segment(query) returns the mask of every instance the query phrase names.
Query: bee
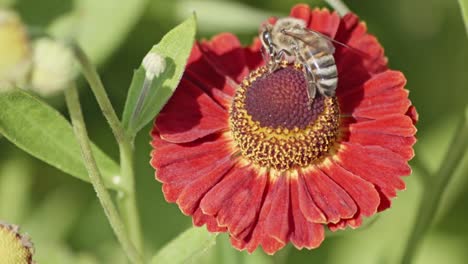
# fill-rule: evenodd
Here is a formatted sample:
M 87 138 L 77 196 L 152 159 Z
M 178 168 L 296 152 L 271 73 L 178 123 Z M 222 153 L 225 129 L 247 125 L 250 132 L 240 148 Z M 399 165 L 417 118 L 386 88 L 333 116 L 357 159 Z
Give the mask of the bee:
M 308 29 L 304 21 L 299 19 L 287 17 L 278 19 L 274 25 L 269 24 L 265 24 L 260 33 L 260 39 L 262 43 L 264 52 L 264 59 L 269 61 L 269 68 L 270 72 L 274 72 L 278 67 L 279 63 L 284 60 L 291 62 L 298 63 L 303 66 L 305 77 L 308 83 L 308 89 L 307 91 L 309 99 L 312 102 L 316 95 L 317 90 L 322 96 L 329 97 L 335 96 L 336 89 L 338 84 L 338 72 L 334 57 L 335 48 L 333 42 L 349 47 L 346 45 L 336 41 L 318 32 Z

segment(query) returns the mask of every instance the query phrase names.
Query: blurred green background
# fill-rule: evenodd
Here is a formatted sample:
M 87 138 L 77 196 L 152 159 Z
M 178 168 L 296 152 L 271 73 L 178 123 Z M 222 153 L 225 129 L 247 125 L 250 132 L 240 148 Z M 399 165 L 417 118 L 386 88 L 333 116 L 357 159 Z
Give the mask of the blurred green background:
M 196 262 L 205 263 L 397 263 L 414 220 L 424 184 L 439 165 L 454 131 L 456 120 L 463 112 L 468 102 L 468 42 L 459 7 L 456 0 L 397 0 L 391 1 L 347 0 L 349 7 L 367 23 L 370 32 L 378 37 L 385 48 L 391 69 L 401 70 L 407 76 L 411 99 L 420 114 L 415 158 L 412 162 L 414 174 L 406 179 L 407 191 L 400 192 L 391 209 L 385 212 L 370 226 L 359 230 L 339 232 L 327 238 L 319 249 L 299 251 L 289 246 L 271 258 L 258 251 L 251 256 L 231 249 L 226 235 L 218 236 L 218 243 Z M 28 26 L 43 27 L 60 35 L 81 27 L 83 33 L 82 44 L 97 64 L 112 101 L 118 113 L 122 112 L 133 69 L 137 68 L 146 52 L 169 30 L 195 10 L 198 17 L 198 38 L 208 38 L 217 33 L 227 31 L 236 33 L 244 44 L 249 44 L 256 33 L 259 23 L 270 15 L 287 15 L 291 6 L 301 1 L 286 0 L 278 1 L 256 0 L 221 1 L 209 0 L 127 0 L 123 1 L 101 0 L 0 0 L 0 4 L 17 11 Z M 22 230 L 30 234 L 35 244 L 38 263 L 126 263 L 91 186 L 67 175 L 26 154 L 4 139 L 0 137 L 0 219 L 21 225 Z M 465 207 L 468 202 L 468 158 L 466 154 L 464 161 L 460 166 L 444 197 L 435 224 L 426 238 L 417 257 L 417 263 L 466 263 L 468 259 L 468 212 Z M 149 163 L 149 126 L 142 131 L 137 139 L 137 193 L 146 243 L 146 252 L 152 253 L 191 225 L 191 219 L 183 215 L 175 205 L 166 203 L 162 195 L 160 183 L 154 180 L 154 172 Z M 90 90 L 83 84 L 80 91 L 82 104 L 90 135 L 94 142 L 117 161 L 118 151 L 112 136 Z M 63 96 L 45 99 L 66 115 Z M 302 1 L 312 6 L 325 6 L 323 1 Z

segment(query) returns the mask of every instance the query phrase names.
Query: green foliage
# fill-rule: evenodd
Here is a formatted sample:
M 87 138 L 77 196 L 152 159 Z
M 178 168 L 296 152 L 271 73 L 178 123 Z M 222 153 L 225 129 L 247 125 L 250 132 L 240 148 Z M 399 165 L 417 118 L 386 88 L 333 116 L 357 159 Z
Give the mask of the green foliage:
M 247 32 L 254 32 L 258 30 L 259 25 L 269 17 L 276 15 L 280 16 L 280 14 L 266 12 L 260 9 L 253 8 L 245 4 L 233 2 L 234 1 L 198 0 L 191 0 L 187 1 L 180 1 L 176 3 L 176 15 L 179 17 L 185 17 L 195 10 L 197 14 L 200 30 L 211 33 L 217 33 L 221 27 L 224 31 Z
M 153 119 L 159 112 L 168 100 L 175 90 L 181 78 L 194 41 L 196 29 L 196 19 L 194 14 L 192 16 L 169 32 L 163 37 L 159 44 L 155 45 L 150 51 L 156 53 L 164 58 L 166 62 L 166 67 L 160 75 L 150 82 L 149 86 L 145 87 L 145 71 L 142 65 L 136 70 L 129 90 L 123 116 L 123 124 L 130 134 L 134 135 Z
M 73 37 L 85 51 L 95 64 L 99 64 L 113 52 L 122 42 L 141 16 L 147 1 L 145 0 L 123 0 L 117 2 L 112 0 L 75 0 L 73 10 L 69 13 L 59 18 L 50 26 L 50 30 L 54 36 L 61 37 Z
M 89 181 L 87 172 L 83 164 L 79 147 L 70 124 L 61 114 L 41 101 L 26 92 L 19 90 L 12 91 L 0 94 L 0 133 L 21 149 L 63 171 L 82 180 Z M 107 187 L 117 189 L 120 188 L 112 183 L 112 178 L 119 174 L 119 168 L 116 163 L 95 146 L 93 149 L 99 167 L 101 171 Z
M 461 9 L 462 15 L 465 25 L 467 33 L 468 35 L 468 0 L 458 0 Z
M 207 251 L 208 249 L 216 244 L 216 234 L 209 232 L 203 228 L 192 227 L 185 231 L 159 251 L 152 259 L 151 264 L 164 263 L 170 263 L 174 264 L 191 263 L 197 257 L 201 254 Z

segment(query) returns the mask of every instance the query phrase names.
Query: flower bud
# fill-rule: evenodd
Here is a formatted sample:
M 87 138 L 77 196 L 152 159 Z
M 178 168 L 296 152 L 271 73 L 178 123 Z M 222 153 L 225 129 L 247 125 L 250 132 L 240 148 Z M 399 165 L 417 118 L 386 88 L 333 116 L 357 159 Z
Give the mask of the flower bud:
M 17 14 L 12 11 L 4 9 L 0 9 L 0 92 L 8 87 L 14 87 L 15 85 L 24 81 L 30 68 L 31 58 L 31 52 L 29 40 L 25 28 Z
M 77 73 L 74 62 L 74 57 L 70 48 L 63 43 L 49 38 L 41 38 L 34 43 L 33 48 L 33 67 L 31 75 L 31 89 L 33 90 L 42 96 L 47 96 L 55 94 L 63 90 L 68 87 L 71 81 L 73 81 Z
M 33 255 L 34 251 L 32 243 L 27 235 L 23 235 L 19 234 L 19 227 L 15 225 L 11 225 L 0 221 L 0 263 L 30 264 L 34 263 L 33 260 Z
M 146 78 L 150 80 L 150 81 L 154 79 L 154 77 L 158 77 L 165 69 L 166 65 L 165 60 L 162 56 L 155 52 L 149 52 L 144 58 L 142 62 L 142 65 L 146 72 Z

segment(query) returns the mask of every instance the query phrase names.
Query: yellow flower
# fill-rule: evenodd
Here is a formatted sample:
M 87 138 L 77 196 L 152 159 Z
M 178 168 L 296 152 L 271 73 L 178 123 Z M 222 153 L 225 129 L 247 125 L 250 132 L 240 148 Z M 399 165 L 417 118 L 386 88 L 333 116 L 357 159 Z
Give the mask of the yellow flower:
M 8 86 L 11 87 L 24 80 L 28 72 L 31 62 L 31 52 L 29 40 L 25 28 L 17 14 L 10 10 L 0 9 L 0 91 Z
M 28 237 L 19 234 L 19 227 L 14 225 L 10 225 L 5 223 L 0 222 L 0 264 L 30 264 L 34 263 L 32 259 L 33 255 L 33 247 Z

